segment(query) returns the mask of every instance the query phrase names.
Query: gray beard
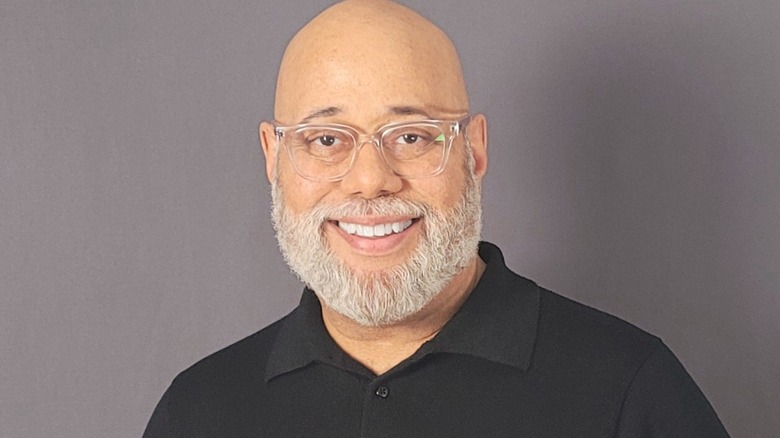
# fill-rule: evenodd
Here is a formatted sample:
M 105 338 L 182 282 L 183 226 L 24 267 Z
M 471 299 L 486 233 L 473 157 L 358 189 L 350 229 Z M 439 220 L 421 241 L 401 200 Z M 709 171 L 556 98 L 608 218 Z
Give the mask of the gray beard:
M 381 326 L 400 322 L 419 312 L 452 281 L 453 277 L 464 269 L 477 254 L 481 228 L 481 193 L 473 171 L 473 163 L 468 159 L 466 185 L 457 206 L 448 211 L 437 210 L 428 204 L 387 197 L 372 199 L 352 199 L 336 205 L 319 205 L 304 213 L 297 215 L 289 211 L 284 204 L 283 189 L 277 180 L 272 183 L 272 219 L 281 251 L 286 261 L 293 271 L 318 297 L 324 305 L 362 326 Z M 423 228 L 418 246 L 404 263 L 383 271 L 359 272 L 351 268 L 332 251 L 324 234 L 323 225 L 328 218 L 364 215 L 396 215 L 420 217 Z

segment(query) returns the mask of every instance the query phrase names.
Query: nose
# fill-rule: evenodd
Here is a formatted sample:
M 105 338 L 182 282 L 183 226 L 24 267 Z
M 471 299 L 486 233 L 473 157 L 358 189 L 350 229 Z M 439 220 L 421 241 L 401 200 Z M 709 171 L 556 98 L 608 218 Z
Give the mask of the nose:
M 403 180 L 389 168 L 380 154 L 378 144 L 374 141 L 368 140 L 358 144 L 354 165 L 341 181 L 341 186 L 347 195 L 361 197 L 365 199 L 371 199 L 390 194 L 397 193 L 403 186 Z M 362 147 L 367 143 L 372 147 Z

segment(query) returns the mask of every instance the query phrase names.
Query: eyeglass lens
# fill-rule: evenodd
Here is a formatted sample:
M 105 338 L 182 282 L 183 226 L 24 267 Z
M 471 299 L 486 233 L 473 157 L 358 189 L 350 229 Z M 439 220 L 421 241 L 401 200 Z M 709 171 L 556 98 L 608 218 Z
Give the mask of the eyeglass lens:
M 288 147 L 296 169 L 303 176 L 314 179 L 327 179 L 342 176 L 348 172 L 352 166 L 356 153 L 357 141 L 356 134 L 346 129 L 323 126 L 310 126 L 294 130 L 288 138 Z M 434 124 L 421 123 L 393 127 L 382 132 L 380 140 L 382 155 L 387 165 L 399 176 L 414 177 L 428 176 L 439 170 L 444 159 L 446 148 L 446 136 L 441 127 Z

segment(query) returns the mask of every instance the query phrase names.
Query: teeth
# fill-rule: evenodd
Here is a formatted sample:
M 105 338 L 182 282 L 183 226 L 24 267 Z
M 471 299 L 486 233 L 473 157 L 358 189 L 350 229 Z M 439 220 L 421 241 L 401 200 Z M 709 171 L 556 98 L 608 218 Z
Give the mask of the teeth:
M 381 237 L 395 233 L 399 233 L 411 226 L 413 220 L 406 220 L 408 221 L 381 224 L 375 225 L 365 225 L 342 222 L 337 222 L 340 228 L 349 234 L 356 235 L 363 237 Z

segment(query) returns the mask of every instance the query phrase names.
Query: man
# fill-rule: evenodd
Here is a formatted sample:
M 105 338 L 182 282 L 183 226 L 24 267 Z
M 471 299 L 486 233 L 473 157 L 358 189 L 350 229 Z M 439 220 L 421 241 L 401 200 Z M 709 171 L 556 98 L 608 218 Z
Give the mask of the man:
M 481 182 L 487 168 L 486 117 L 471 113 L 457 54 L 446 34 L 410 9 L 391 2 L 352 0 L 332 6 L 305 26 L 290 42 L 279 68 L 274 121 L 261 123 L 260 136 L 272 188 L 274 226 L 285 259 L 307 286 L 298 308 L 277 323 L 201 361 L 178 376 L 159 402 L 144 437 L 611 437 L 715 437 L 727 435 L 712 408 L 672 353 L 656 338 L 620 320 L 561 297 L 507 270 L 498 247 L 479 242 Z

